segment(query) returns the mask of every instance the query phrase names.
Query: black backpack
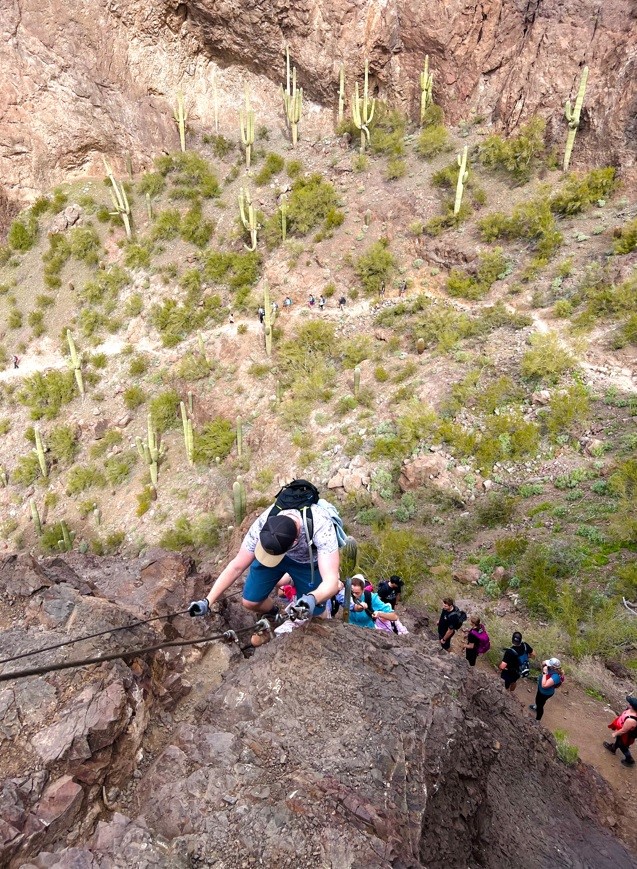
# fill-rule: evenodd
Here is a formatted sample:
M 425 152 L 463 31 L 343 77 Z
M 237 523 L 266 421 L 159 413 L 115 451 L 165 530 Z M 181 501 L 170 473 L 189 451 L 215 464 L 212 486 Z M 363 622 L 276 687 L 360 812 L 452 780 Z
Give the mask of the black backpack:
M 297 479 L 280 489 L 276 496 L 274 504 L 267 517 L 275 516 L 284 510 L 294 509 L 300 511 L 307 529 L 310 542 L 313 537 L 313 521 L 312 512 L 309 508 L 313 505 L 318 503 L 320 495 L 318 490 L 312 483 L 303 479 Z
M 450 626 L 453 630 L 459 630 L 462 625 L 467 619 L 467 613 L 456 606 L 454 608 L 450 614 L 449 622 Z M 453 624 L 450 622 L 453 617 Z

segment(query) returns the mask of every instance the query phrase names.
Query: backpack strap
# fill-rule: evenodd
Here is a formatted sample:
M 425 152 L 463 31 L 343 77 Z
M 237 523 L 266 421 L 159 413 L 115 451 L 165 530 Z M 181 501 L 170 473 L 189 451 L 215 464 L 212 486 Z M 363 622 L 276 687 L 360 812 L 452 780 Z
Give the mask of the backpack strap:
M 367 606 L 366 613 L 373 622 L 375 621 L 371 614 L 373 610 L 372 601 L 372 592 L 364 589 L 364 600 Z

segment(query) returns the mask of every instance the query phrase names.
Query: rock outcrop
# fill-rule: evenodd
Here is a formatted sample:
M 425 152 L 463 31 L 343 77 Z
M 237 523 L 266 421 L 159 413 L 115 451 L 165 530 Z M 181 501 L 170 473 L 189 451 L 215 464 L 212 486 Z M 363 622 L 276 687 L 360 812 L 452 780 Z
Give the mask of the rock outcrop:
M 145 165 L 150 157 L 178 144 L 172 110 L 178 89 L 188 96 L 192 128 L 210 129 L 212 79 L 217 74 L 222 132 L 236 134 L 236 115 L 244 67 L 263 77 L 253 91 L 262 115 L 280 116 L 277 87 L 284 75 L 283 48 L 289 44 L 306 96 L 330 108 L 335 104 L 339 64 L 345 62 L 349 91 L 369 56 L 374 91 L 414 115 L 418 98 L 418 73 L 428 52 L 436 75 L 435 94 L 451 122 L 478 113 L 510 131 L 536 112 L 548 119 L 552 137 L 561 144 L 565 136 L 564 101 L 576 88 L 582 64 L 590 65 L 588 90 L 574 158 L 577 164 L 596 160 L 634 170 L 636 158 L 637 74 L 633 47 L 637 38 L 637 18 L 632 0 L 613 0 L 602 5 L 595 0 L 490 0 L 470 7 L 459 0 L 429 2 L 364 0 L 355 4 L 322 0 L 300 0 L 294 4 L 206 0 L 112 3 L 105 0 L 79 0 L 72 4 L 3 0 L 0 24 L 0 184 L 14 197 L 27 198 L 74 173 L 102 171 L 101 155 L 133 155 L 135 168 Z M 322 122 L 323 129 L 332 127 L 329 111 Z
M 314 622 L 270 643 L 247 661 L 233 648 L 215 644 L 207 654 L 168 650 L 130 663 L 107 662 L 95 668 L 47 674 L 10 683 L 0 691 L 0 738 L 3 761 L 0 788 L 0 863 L 31 869 L 111 866 L 236 868 L 257 865 L 288 867 L 415 867 L 487 866 L 493 869 L 593 866 L 597 869 L 633 865 L 623 845 L 600 825 L 599 817 L 620 812 L 608 787 L 581 763 L 572 772 L 557 760 L 551 735 L 539 725 L 521 718 L 519 708 L 494 680 L 472 670 L 463 659 L 445 654 L 418 629 L 405 638 L 330 622 Z M 123 622 L 131 613 L 160 613 L 162 604 L 127 604 L 125 611 L 108 601 L 143 577 L 145 601 L 161 601 L 159 589 L 182 588 L 186 599 L 210 579 L 192 573 L 188 561 L 156 552 L 148 562 L 129 563 L 78 558 L 39 565 L 51 584 L 29 594 L 27 629 L 17 624 L 0 636 L 3 659 L 25 646 L 46 645 L 72 631 Z M 225 651 L 225 679 L 211 691 L 200 690 L 182 706 L 164 702 L 171 678 L 194 679 L 215 648 Z M 73 607 L 63 627 L 38 631 L 44 597 L 67 585 L 56 578 L 84 575 L 83 592 L 64 590 Z M 200 620 L 172 620 L 163 635 L 206 629 Z M 133 631 L 125 631 L 117 641 L 132 646 Z M 159 635 L 146 625 L 147 638 Z

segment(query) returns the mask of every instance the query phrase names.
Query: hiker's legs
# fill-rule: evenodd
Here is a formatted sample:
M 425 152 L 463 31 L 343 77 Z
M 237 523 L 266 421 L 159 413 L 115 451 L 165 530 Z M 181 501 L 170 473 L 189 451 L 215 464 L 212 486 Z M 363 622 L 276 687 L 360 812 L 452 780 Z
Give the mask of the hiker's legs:
M 470 665 L 474 667 L 477 659 L 478 652 L 477 647 L 473 649 L 466 649 L 466 658 Z
M 542 694 L 538 691 L 536 694 L 535 702 L 536 710 L 536 720 L 540 721 L 543 716 L 544 710 L 544 706 L 550 696 Z
M 273 604 L 269 597 L 269 595 L 286 572 L 286 568 L 280 564 L 272 568 L 266 567 L 255 560 L 251 565 L 244 586 L 242 603 L 245 608 L 256 613 L 265 613 L 272 610 Z
M 616 737 L 614 747 L 615 751 L 618 749 L 624 756 L 625 760 L 630 763 L 633 759 L 631 755 L 630 749 L 622 744 L 619 738 L 620 737 Z

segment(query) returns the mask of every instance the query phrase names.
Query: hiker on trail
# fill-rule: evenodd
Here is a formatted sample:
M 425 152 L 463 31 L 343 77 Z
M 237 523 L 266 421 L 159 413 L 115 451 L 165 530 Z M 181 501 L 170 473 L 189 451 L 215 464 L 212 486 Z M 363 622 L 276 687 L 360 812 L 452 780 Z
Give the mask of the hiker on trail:
M 14 370 L 19 368 L 19 357 L 15 354 L 12 356 L 13 366 Z
M 258 312 L 259 323 L 262 324 L 264 323 L 265 315 L 265 311 L 263 307 L 259 307 Z
M 308 303 L 309 307 L 313 307 L 315 304 L 315 298 L 313 294 L 310 294 L 308 299 Z
M 523 641 L 521 632 L 515 631 L 512 636 L 512 643 L 511 647 L 504 649 L 503 660 L 499 666 L 501 678 L 504 680 L 505 689 L 513 693 L 521 676 L 527 676 L 529 672 L 529 659 L 535 657 L 535 653 L 532 647 L 527 643 Z
M 544 706 L 548 699 L 554 695 L 556 689 L 562 685 L 564 681 L 564 676 L 561 669 L 561 663 L 559 659 L 555 658 L 550 658 L 542 663 L 542 671 L 538 679 L 535 703 L 528 705 L 530 709 L 536 712 L 536 720 L 539 721 L 543 716 Z
M 258 615 L 275 621 L 279 611 L 268 597 L 286 573 L 290 575 L 298 596 L 296 607 L 305 613 L 304 618 L 321 615 L 325 609 L 325 602 L 337 593 L 339 574 L 339 544 L 333 518 L 326 508 L 317 503 L 319 499 L 318 490 L 306 481 L 294 481 L 279 492 L 274 505 L 270 506 L 254 521 L 244 538 L 238 553 L 221 572 L 205 599 L 191 602 L 189 610 L 191 616 L 202 616 L 210 613 L 210 608 L 233 583 L 249 568 L 243 591 L 242 606 Z M 307 502 L 309 497 L 313 499 L 309 507 L 287 508 L 286 504 Z
M 406 280 L 402 280 L 399 286 L 399 297 L 406 295 L 407 289 L 407 282 Z
M 271 304 L 271 310 L 275 317 L 278 311 L 278 304 L 275 300 Z
M 289 311 L 292 304 L 292 299 L 288 296 L 286 296 L 283 303 L 285 308 Z
M 383 602 L 388 603 L 395 609 L 400 600 L 400 596 L 402 591 L 403 583 L 402 579 L 396 575 L 392 575 L 389 579 L 380 582 L 378 588 L 378 595 Z
M 324 308 L 327 300 L 325 298 L 322 294 L 319 298 L 319 308 L 322 312 Z
M 382 280 L 381 283 L 379 291 L 379 295 L 381 299 L 385 297 L 386 287 L 385 280 Z
M 395 621 L 397 617 L 390 604 L 384 603 L 375 592 L 366 590 L 367 581 L 362 574 L 356 574 L 351 581 L 352 604 L 348 623 L 361 627 L 375 629 L 377 617 L 389 622 Z
M 441 647 L 447 651 L 451 650 L 450 649 L 451 640 L 455 633 L 462 625 L 466 619 L 466 614 L 456 606 L 453 599 L 449 597 L 444 597 L 442 604 L 442 609 L 438 624 L 438 634 Z
M 338 304 L 340 309 L 344 308 L 347 302 L 346 297 L 344 296 L 340 296 Z
M 230 324 L 234 324 L 234 314 L 231 312 L 229 315 L 229 322 Z
M 470 628 L 467 635 L 465 646 L 465 656 L 471 667 L 475 666 L 478 655 L 486 653 L 490 647 L 490 642 L 488 634 L 484 625 L 478 615 L 472 615 L 470 618 Z
M 620 763 L 626 766 L 631 766 L 636 763 L 630 752 L 630 746 L 634 743 L 637 738 L 637 696 L 633 696 L 627 695 L 626 700 L 628 705 L 626 709 L 611 722 L 608 726 L 614 733 L 615 739 L 613 743 L 607 742 L 603 742 L 603 746 L 614 755 L 618 749 L 624 756 Z

